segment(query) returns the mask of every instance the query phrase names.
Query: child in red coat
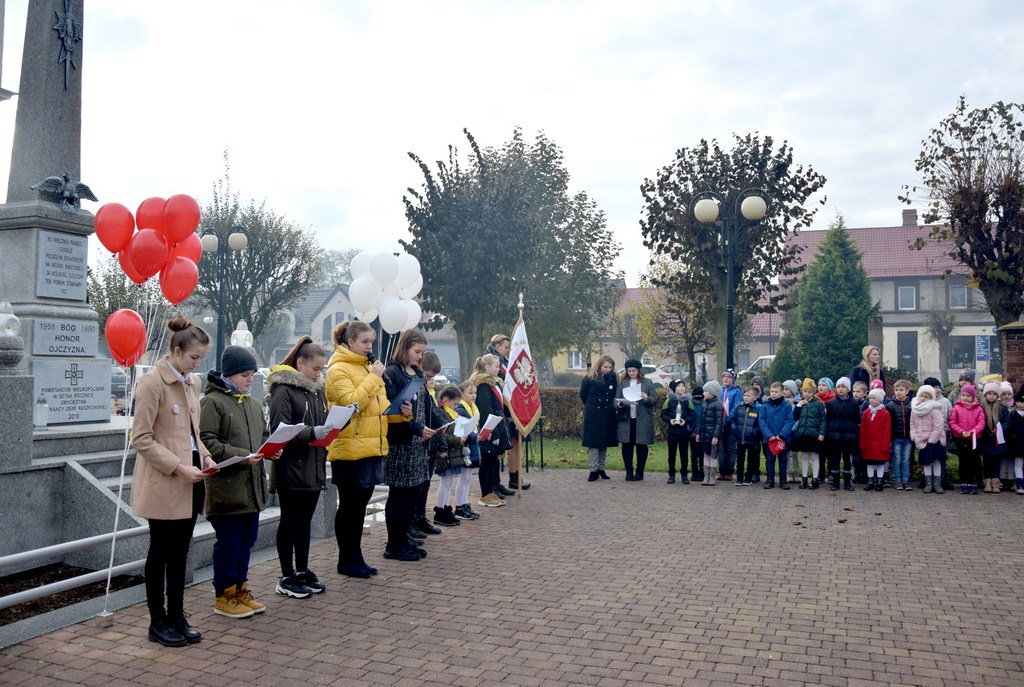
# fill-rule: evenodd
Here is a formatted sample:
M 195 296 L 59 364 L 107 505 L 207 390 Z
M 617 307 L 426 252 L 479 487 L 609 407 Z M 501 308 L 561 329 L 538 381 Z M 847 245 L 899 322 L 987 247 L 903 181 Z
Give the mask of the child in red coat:
M 868 407 L 861 416 L 859 442 L 863 461 L 867 465 L 868 483 L 864 490 L 882 491 L 885 468 L 889 460 L 892 440 L 890 415 L 882 405 L 885 393 L 880 389 L 872 389 L 868 395 Z

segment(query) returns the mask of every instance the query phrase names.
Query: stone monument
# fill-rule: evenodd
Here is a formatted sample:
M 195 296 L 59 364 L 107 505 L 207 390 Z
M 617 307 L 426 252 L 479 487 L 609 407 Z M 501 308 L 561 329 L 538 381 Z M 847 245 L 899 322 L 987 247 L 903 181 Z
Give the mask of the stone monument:
M 30 0 L 29 4 L 7 204 L 0 205 L 0 298 L 7 299 L 20 319 L 26 354 L 23 364 L 34 377 L 33 400 L 43 393 L 49 406 L 49 423 L 110 422 L 110 360 L 100 356 L 97 314 L 86 302 L 88 236 L 94 232 L 92 214 L 77 209 L 77 195 L 69 205 L 67 194 L 62 198 L 32 189 L 50 176 L 71 180 L 72 191 L 79 186 L 81 126 L 82 0 Z

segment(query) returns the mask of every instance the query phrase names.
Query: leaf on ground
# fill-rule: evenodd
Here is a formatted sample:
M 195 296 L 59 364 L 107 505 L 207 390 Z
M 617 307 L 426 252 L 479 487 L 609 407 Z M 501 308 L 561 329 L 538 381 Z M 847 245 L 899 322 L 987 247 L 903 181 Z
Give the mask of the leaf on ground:
M 854 511 L 854 507 L 852 506 L 846 506 L 845 508 L 844 506 L 844 511 L 850 512 Z
M 803 525 L 801 521 L 793 521 L 792 525 L 797 526 Z
M 837 521 L 841 524 L 845 523 L 848 521 L 847 518 L 838 518 Z
M 882 512 L 875 512 L 874 515 L 877 516 L 881 516 L 882 514 Z

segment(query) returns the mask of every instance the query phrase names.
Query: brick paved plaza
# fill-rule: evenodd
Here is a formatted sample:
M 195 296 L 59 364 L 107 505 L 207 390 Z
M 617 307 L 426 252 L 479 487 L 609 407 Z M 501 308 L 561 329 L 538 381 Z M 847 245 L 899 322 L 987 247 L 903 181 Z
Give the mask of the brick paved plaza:
M 625 483 L 620 472 L 609 482 L 587 483 L 585 471 L 553 470 L 529 475 L 535 486 L 522 500 L 494 510 L 428 541 L 429 557 L 418 564 L 382 560 L 385 527 L 376 524 L 364 539 L 369 561 L 381 569 L 373 580 L 340 579 L 333 571 L 336 547 L 329 542 L 315 546 L 312 566 L 329 587 L 326 595 L 292 601 L 272 594 L 277 571 L 274 561 L 254 566 L 251 586 L 268 606 L 265 616 L 233 621 L 213 614 L 208 582 L 185 593 L 192 624 L 206 634 L 201 644 L 181 649 L 164 649 L 146 640 L 147 615 L 143 603 L 116 613 L 107 628 L 96 619 L 0 651 L 0 682 L 4 685 L 149 685 L 554 685 L 690 685 L 728 683 L 751 685 L 1019 685 L 1024 684 L 1024 603 L 1022 599 L 1024 498 L 1013 494 L 975 496 L 813 491 L 668 485 L 662 475 L 650 474 L 644 483 Z

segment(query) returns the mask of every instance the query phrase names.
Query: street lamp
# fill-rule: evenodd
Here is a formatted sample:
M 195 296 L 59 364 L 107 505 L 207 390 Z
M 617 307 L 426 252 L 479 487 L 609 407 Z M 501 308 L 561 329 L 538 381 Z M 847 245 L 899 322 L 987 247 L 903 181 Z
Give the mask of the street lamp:
M 734 316 L 736 296 L 736 254 L 740 228 L 746 223 L 757 223 L 767 214 L 769 198 L 763 189 L 749 187 L 738 194 L 731 213 L 721 217 L 723 257 L 725 261 L 727 281 L 727 317 L 726 368 L 733 369 L 735 365 L 734 356 Z M 725 199 L 717 193 L 710 191 L 703 191 L 694 195 L 690 203 L 690 212 L 695 219 L 703 224 L 709 224 L 719 221 L 721 207 L 725 206 Z
M 249 238 L 246 228 L 240 226 L 235 226 L 228 231 L 226 236 L 221 232 L 215 229 L 209 229 L 201 235 L 202 248 L 204 252 L 216 254 L 217 261 L 218 279 L 217 338 L 215 366 L 219 364 L 223 351 L 225 334 L 224 319 L 225 297 L 227 278 L 227 257 L 230 251 L 241 251 L 247 247 Z

